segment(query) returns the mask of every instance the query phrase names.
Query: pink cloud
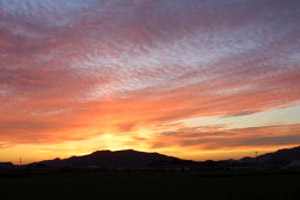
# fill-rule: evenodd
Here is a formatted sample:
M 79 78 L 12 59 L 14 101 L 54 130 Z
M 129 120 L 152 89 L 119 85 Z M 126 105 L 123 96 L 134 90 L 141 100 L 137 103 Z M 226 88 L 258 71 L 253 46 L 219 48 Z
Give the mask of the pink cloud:
M 115 129 L 121 132 L 130 132 L 151 126 L 160 126 L 192 117 L 217 116 L 235 116 L 282 108 L 298 102 L 300 98 L 300 79 L 298 34 L 299 18 L 296 1 L 276 1 L 271 4 L 267 1 L 254 1 L 249 3 L 233 2 L 225 2 L 221 3 L 192 1 L 188 3 L 168 1 L 150 1 L 137 3 L 119 1 L 89 2 L 87 7 L 74 1 L 73 7 L 48 1 L 49 7 L 31 1 L 17 5 L 12 1 L 9 5 L 3 4 L 0 13 L 0 113 L 0 139 L 12 144 L 46 142 L 61 142 L 71 140 L 85 139 L 106 133 L 109 129 Z M 94 132 L 78 131 L 82 128 L 98 129 Z

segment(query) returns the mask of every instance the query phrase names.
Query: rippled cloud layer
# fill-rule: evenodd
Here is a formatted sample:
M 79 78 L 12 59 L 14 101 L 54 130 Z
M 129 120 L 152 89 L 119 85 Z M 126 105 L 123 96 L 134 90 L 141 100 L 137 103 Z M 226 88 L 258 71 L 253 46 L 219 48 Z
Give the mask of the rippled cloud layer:
M 300 97 L 300 2 L 296 0 L 279 0 L 229 1 L 167 0 L 163 1 L 149 0 L 74 0 L 70 1 L 52 0 L 0 0 L 0 149 L 21 144 L 49 144 L 90 139 L 107 134 L 134 138 L 143 137 L 147 138 L 143 149 L 150 149 L 156 146 L 171 146 L 171 142 L 162 138 L 156 130 L 168 132 L 171 124 L 197 117 L 238 117 L 298 105 Z M 263 133 L 259 136 L 266 139 L 258 140 L 253 137 L 244 136 L 241 130 L 234 130 L 234 136 L 227 142 L 221 139 L 215 142 L 199 139 L 185 140 L 186 135 L 177 130 L 172 135 L 181 149 L 188 149 L 191 144 L 217 149 L 224 146 L 228 147 L 270 145 L 276 146 L 273 140 Z M 284 145 L 296 145 L 300 133 L 287 131 L 284 139 Z M 271 128 L 275 133 L 283 128 L 279 125 Z M 220 135 L 212 130 L 211 134 Z M 260 134 L 261 128 L 257 127 Z

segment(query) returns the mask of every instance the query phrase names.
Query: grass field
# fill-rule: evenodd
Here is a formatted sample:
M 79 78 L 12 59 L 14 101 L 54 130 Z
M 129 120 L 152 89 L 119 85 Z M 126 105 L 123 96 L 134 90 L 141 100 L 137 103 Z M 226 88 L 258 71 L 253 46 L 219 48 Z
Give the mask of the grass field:
M 300 195 L 300 173 L 272 173 L 268 174 L 244 173 L 237 174 L 219 173 L 170 173 L 157 172 L 139 173 L 119 172 L 121 173 L 94 173 L 73 173 L 38 175 L 31 175 L 15 177 L 4 177 L 0 178 L 0 189 L 1 193 L 0 198 L 4 200 L 12 199 L 33 200 L 37 199 L 42 200 L 69 200 L 78 199 L 82 200 L 97 199 L 127 199 L 148 200 L 163 199 L 167 200 L 190 199 L 200 200 L 213 199 L 220 200 L 225 199 L 233 199 L 237 200 L 250 199 L 279 200 L 298 199 Z

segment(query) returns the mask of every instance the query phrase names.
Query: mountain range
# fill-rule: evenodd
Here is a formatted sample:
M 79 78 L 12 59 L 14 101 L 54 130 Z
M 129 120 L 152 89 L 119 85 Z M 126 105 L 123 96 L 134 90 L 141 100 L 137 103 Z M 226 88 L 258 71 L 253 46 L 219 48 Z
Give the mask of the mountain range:
M 87 155 L 81 156 L 75 156 L 65 159 L 59 159 L 49 160 L 33 163 L 29 165 L 34 166 L 45 166 L 53 168 L 59 168 L 74 167 L 78 168 L 87 167 L 91 168 L 112 169 L 144 169 L 164 167 L 176 167 L 189 166 L 196 165 L 198 162 L 188 160 L 184 160 L 177 158 L 157 153 L 149 153 L 132 150 L 128 150 L 114 151 L 105 150 L 103 151 L 97 151 Z
M 264 154 L 259 156 L 255 158 L 246 157 L 240 160 L 241 161 L 263 163 L 288 163 L 296 161 L 300 161 L 300 146 L 298 147 L 297 147 L 286 149 L 281 149 L 275 152 L 269 153 Z
M 90 169 L 97 169 L 116 170 L 129 169 L 133 170 L 142 169 L 187 169 L 185 168 L 194 169 L 220 169 L 245 168 L 261 168 L 262 166 L 270 168 L 279 167 L 281 168 L 289 166 L 295 166 L 300 168 L 300 146 L 288 149 L 282 149 L 275 152 L 261 155 L 255 158 L 246 157 L 239 160 L 208 161 L 199 161 L 185 160 L 157 153 L 149 153 L 132 150 L 110 151 L 109 150 L 97 151 L 87 155 L 79 156 L 74 156 L 64 159 L 57 158 L 52 160 L 46 160 L 32 163 L 24 166 L 31 169 L 39 169 L 43 168 L 52 169 L 57 168 Z M 0 168 L 14 166 L 10 163 L 0 163 Z

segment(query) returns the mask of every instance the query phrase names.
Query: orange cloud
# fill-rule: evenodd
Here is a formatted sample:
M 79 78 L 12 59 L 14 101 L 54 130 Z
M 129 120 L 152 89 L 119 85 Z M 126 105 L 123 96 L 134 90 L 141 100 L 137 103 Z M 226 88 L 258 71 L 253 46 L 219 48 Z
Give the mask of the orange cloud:
M 300 98 L 299 46 L 297 42 L 299 35 L 299 14 L 295 1 L 276 1 L 271 4 L 267 1 L 238 2 L 226 1 L 221 4 L 213 2 L 188 1 L 191 3 L 166 1 L 161 2 L 151 1 L 137 3 L 116 1 L 87 1 L 84 5 L 79 1 L 75 0 L 68 4 L 52 0 L 43 3 L 30 1 L 30 3 L 10 1 L 1 5 L 0 18 L 0 149 L 18 145 L 41 143 L 45 145 L 76 141 L 92 140 L 98 137 L 112 135 L 117 138 L 121 137 L 133 146 L 135 141 L 143 141 L 146 145 L 142 148 L 169 146 L 163 139 L 170 138 L 179 146 L 194 146 L 199 143 L 206 149 L 211 148 L 259 145 L 274 145 L 275 140 L 287 141 L 284 144 L 294 144 L 298 139 L 297 133 L 263 139 L 255 135 L 250 138 L 240 138 L 235 135 L 248 130 L 227 130 L 216 123 L 216 130 L 205 131 L 209 138 L 199 140 L 192 137 L 200 130 L 189 127 L 193 131 L 187 140 L 179 141 L 183 137 L 187 137 L 185 131 L 180 135 L 181 130 L 171 137 L 159 135 L 155 138 L 156 131 L 170 133 L 170 124 L 175 125 L 178 121 L 196 117 L 219 116 L 224 117 L 245 115 L 297 105 Z M 224 135 L 229 134 L 232 138 L 227 145 L 222 143 Z M 250 8 L 256 9 L 254 13 Z M 263 132 L 257 127 L 258 132 Z
M 191 127 L 179 128 L 173 131 L 159 133 L 152 147 L 154 149 L 171 147 L 186 148 L 188 149 L 192 147 L 195 151 L 203 150 L 236 149 L 262 148 L 266 147 L 277 148 L 290 145 L 300 145 L 300 138 L 299 131 L 300 125 L 296 124 L 294 125 L 282 125 L 270 126 L 254 127 L 235 129 L 228 129 L 217 126 L 218 127 Z

